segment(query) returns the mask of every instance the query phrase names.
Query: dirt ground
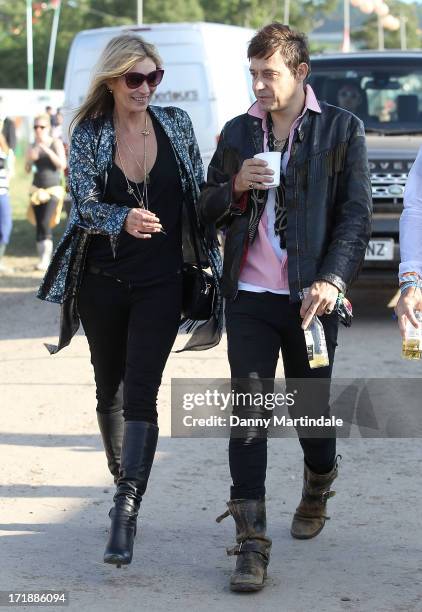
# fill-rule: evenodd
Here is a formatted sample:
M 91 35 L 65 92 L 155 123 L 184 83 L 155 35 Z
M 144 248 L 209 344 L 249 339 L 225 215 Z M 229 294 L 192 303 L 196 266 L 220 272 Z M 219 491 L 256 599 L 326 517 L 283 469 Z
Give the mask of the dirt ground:
M 229 373 L 225 338 L 218 347 L 208 352 L 172 354 L 165 371 L 159 398 L 160 440 L 148 490 L 141 509 L 141 525 L 131 566 L 118 570 L 101 562 L 109 523 L 107 515 L 113 495 L 113 482 L 107 470 L 96 422 L 94 381 L 86 341 L 81 332 L 58 356 L 50 356 L 42 343 L 56 341 L 59 307 L 36 300 L 34 295 L 42 274 L 31 271 L 35 260 L 29 258 L 7 259 L 15 268 L 15 277 L 0 277 L 0 334 L 1 460 L 0 535 L 1 557 L 0 590 L 10 592 L 42 590 L 67 590 L 70 610 L 137 610 L 252 611 L 258 607 L 266 611 L 301 612 L 315 608 L 322 612 L 352 611 L 377 612 L 422 611 L 422 532 L 419 515 L 421 450 L 421 439 L 339 439 L 338 450 L 343 456 L 335 497 L 328 502 L 331 519 L 316 540 L 294 541 L 289 534 L 290 520 L 301 495 L 301 448 L 295 439 L 270 439 L 267 490 L 268 532 L 273 542 L 267 589 L 250 597 L 229 592 L 228 580 L 234 561 L 225 555 L 225 547 L 234 544 L 234 527 L 231 517 L 218 525 L 214 518 L 224 511 L 229 489 L 226 439 L 175 439 L 170 437 L 170 385 L 172 377 L 226 377 Z M 356 293 L 356 321 L 350 330 L 341 330 L 335 376 L 420 376 L 421 366 L 400 361 L 400 340 L 386 305 L 393 291 L 390 287 L 371 294 Z

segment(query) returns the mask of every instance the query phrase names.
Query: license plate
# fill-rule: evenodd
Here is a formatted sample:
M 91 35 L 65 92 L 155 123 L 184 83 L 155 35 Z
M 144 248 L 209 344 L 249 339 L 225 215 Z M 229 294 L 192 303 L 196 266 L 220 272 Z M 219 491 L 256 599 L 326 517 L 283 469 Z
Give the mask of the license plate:
M 369 261 L 380 260 L 394 260 L 394 239 L 390 238 L 388 239 L 370 240 L 366 250 L 365 260 Z

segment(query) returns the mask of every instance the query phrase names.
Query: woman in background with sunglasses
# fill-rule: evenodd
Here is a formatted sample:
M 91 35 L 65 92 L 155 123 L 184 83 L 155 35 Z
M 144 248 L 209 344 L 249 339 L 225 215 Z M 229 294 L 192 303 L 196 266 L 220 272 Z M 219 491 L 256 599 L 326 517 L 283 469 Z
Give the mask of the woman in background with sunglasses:
M 49 115 L 43 114 L 34 118 L 34 143 L 28 147 L 26 154 L 25 167 L 27 174 L 34 170 L 34 174 L 30 194 L 30 202 L 28 210 L 28 218 L 31 223 L 36 226 L 36 243 L 39 260 L 36 266 L 37 270 L 45 271 L 49 265 L 53 249 L 52 228 L 59 223 L 64 194 L 64 190 L 61 184 L 62 172 L 66 167 L 66 158 L 63 144 L 60 140 L 52 138 Z
M 73 204 L 69 224 L 38 294 L 41 299 L 62 303 L 62 323 L 59 346 L 48 348 L 53 354 L 69 343 L 81 320 L 88 340 L 95 375 L 98 419 L 109 467 L 117 484 L 111 516 L 111 531 L 103 561 L 119 566 L 131 563 L 138 509 L 147 484 L 157 444 L 157 395 L 164 367 L 177 334 L 181 316 L 183 261 L 195 261 L 193 242 L 201 249 L 201 261 L 208 262 L 215 276 L 220 265 L 218 246 L 212 233 L 206 239 L 196 217 L 196 204 L 203 177 L 202 162 L 190 119 L 186 112 L 174 107 L 160 108 L 149 103 L 164 74 L 157 50 L 133 33 L 111 39 L 100 57 L 87 97 L 74 119 L 69 161 L 70 187 Z M 208 348 L 217 343 L 214 326 L 208 335 L 201 329 L 196 342 L 193 334 L 188 348 Z

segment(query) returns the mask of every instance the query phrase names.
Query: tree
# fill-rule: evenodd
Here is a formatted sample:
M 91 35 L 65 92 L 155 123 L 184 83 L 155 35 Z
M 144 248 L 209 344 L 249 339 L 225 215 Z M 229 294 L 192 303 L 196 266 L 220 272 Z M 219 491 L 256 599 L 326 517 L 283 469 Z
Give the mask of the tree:
M 390 13 L 399 18 L 401 13 L 406 19 L 407 48 L 420 48 L 421 32 L 418 28 L 418 20 L 417 6 L 394 0 L 389 3 Z M 359 46 L 369 49 L 378 49 L 378 35 L 377 16 L 372 14 L 368 18 L 363 24 L 361 28 L 352 33 L 352 38 Z M 400 49 L 400 31 L 391 31 L 384 29 L 384 42 L 385 48 L 389 48 Z
M 202 21 L 204 18 L 204 11 L 199 0 L 160 0 L 148 1 L 144 2 L 144 21 L 148 23 L 175 22 L 183 22 Z
M 282 22 L 284 17 L 284 2 L 277 0 L 268 0 L 264 3 L 260 0 L 201 0 L 207 21 L 213 21 L 249 27 L 258 28 L 273 21 Z M 338 4 L 338 0 L 301 0 L 294 2 L 290 1 L 290 25 L 302 31 L 308 32 L 319 25 L 324 15 L 333 11 Z
M 55 56 L 52 87 L 59 89 L 63 87 L 65 68 L 70 45 L 76 33 L 84 29 L 117 25 L 134 24 L 136 17 L 136 4 L 131 0 L 63 0 L 62 5 L 56 51 Z M 3 68 L 0 72 L 0 88 L 25 88 L 27 84 L 26 51 L 26 21 L 25 2 L 21 1 L 12 3 L 8 0 L 0 0 L 0 64 Z M 39 89 L 44 87 L 49 42 L 53 15 L 53 10 L 45 9 L 39 13 L 34 11 L 33 28 L 34 60 L 34 86 Z

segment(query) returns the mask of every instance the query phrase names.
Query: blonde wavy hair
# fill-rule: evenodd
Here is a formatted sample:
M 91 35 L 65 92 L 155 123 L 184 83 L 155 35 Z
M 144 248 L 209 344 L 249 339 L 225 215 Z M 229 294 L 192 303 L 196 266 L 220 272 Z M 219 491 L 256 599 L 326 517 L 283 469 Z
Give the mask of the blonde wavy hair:
M 157 68 L 162 68 L 162 61 L 155 46 L 147 42 L 135 34 L 127 33 L 112 38 L 103 51 L 93 71 L 93 75 L 85 101 L 78 109 L 70 125 L 70 132 L 78 125 L 87 119 L 111 114 L 114 108 L 114 98 L 108 90 L 107 81 L 121 76 L 127 72 L 138 62 L 148 57 L 154 62 Z
M 34 124 L 39 120 L 40 120 L 46 123 L 48 129 L 50 130 L 51 128 L 51 119 L 49 114 L 47 113 L 40 113 L 34 117 Z

